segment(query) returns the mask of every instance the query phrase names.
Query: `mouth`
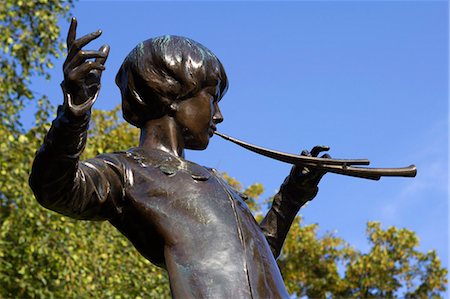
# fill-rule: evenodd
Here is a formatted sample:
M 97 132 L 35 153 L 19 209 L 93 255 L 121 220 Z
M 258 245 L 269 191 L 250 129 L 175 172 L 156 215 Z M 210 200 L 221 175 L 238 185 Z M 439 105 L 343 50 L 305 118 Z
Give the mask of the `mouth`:
M 215 125 L 211 125 L 209 128 L 208 133 L 209 133 L 209 137 L 211 137 L 215 134 L 214 133 L 217 129 Z

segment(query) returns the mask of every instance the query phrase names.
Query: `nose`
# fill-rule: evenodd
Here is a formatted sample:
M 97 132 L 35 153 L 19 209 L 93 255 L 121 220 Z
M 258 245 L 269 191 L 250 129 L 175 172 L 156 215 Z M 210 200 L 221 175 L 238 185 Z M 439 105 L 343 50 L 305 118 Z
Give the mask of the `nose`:
M 214 124 L 217 124 L 223 122 L 224 119 L 219 107 L 218 106 L 217 102 L 215 105 L 215 111 L 212 119 Z

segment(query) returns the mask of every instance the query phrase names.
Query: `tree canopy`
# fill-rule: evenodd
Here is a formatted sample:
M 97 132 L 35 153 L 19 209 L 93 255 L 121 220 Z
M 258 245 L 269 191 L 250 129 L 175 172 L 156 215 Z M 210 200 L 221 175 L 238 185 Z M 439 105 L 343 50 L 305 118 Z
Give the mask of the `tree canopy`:
M 0 3 L 0 28 L 2 29 L 0 37 L 0 116 L 3 125 L 8 125 L 10 129 L 16 127 L 19 123 L 19 114 L 27 100 L 38 101 L 35 94 L 29 87 L 31 76 L 42 76 L 49 77 L 48 68 L 52 67 L 52 59 L 59 56 L 60 50 L 63 46 L 60 40 L 60 29 L 57 24 L 59 17 L 66 17 L 69 10 L 73 4 L 73 0 L 60 1 L 48 0 L 26 1 L 5 0 Z

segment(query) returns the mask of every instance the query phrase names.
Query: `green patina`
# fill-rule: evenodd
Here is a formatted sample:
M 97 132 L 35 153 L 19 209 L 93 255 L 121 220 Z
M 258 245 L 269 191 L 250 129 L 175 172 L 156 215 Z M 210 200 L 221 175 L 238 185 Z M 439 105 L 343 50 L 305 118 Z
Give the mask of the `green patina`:
M 142 42 L 140 42 L 137 47 L 138 47 L 138 49 L 141 55 L 145 54 L 144 53 L 144 43 Z
M 164 35 L 163 37 L 157 38 L 159 39 L 161 44 L 161 48 L 166 48 L 169 44 L 171 40 L 171 36 L 169 35 Z

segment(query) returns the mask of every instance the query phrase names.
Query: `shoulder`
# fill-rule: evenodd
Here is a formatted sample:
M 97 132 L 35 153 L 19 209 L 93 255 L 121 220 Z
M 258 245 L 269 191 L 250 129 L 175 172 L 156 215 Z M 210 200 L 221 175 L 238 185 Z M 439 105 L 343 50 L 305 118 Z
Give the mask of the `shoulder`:
M 189 174 L 191 178 L 197 181 L 207 181 L 212 175 L 208 169 L 193 162 L 172 155 L 166 152 L 158 150 L 150 150 L 137 147 L 128 150 L 126 154 L 129 159 L 132 159 L 142 167 L 147 168 L 154 168 L 170 177 L 175 176 L 179 173 Z
M 215 175 L 214 170 L 201 166 L 193 162 L 182 159 L 160 150 L 150 150 L 137 147 L 124 151 L 119 151 L 100 155 L 92 159 L 85 161 L 88 163 L 100 163 L 105 164 L 112 168 L 124 173 L 131 172 L 143 172 L 147 173 L 156 171 L 170 177 L 175 176 L 179 173 L 189 174 L 194 181 L 205 181 Z
M 136 163 L 144 167 L 154 166 L 158 164 L 159 156 L 155 153 L 151 152 L 147 152 L 140 148 L 132 148 L 125 151 L 117 151 L 109 153 L 101 154 L 93 158 L 84 161 L 88 163 L 97 162 L 102 162 L 111 165 L 119 166 L 118 165 L 124 166 L 131 165 Z
M 112 152 L 114 153 L 100 154 L 93 158 L 91 158 L 81 162 L 81 165 L 89 166 L 94 165 L 102 168 L 106 167 L 119 168 L 123 168 L 125 163 L 126 157 L 126 156 L 125 152 Z

